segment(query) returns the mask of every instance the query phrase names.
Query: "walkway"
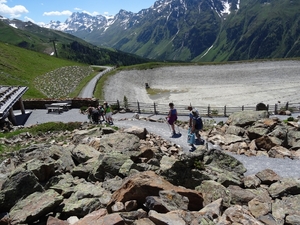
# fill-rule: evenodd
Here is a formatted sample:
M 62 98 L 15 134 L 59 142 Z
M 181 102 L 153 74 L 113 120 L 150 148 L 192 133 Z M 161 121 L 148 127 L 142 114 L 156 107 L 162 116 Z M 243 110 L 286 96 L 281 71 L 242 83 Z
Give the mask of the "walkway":
M 230 154 L 242 162 L 247 169 L 245 175 L 249 175 L 254 174 L 263 170 L 264 169 L 271 169 L 279 175 L 283 177 L 295 177 L 300 178 L 300 160 L 280 159 L 268 158 L 263 156 L 259 157 L 249 157 L 241 155 Z M 175 138 L 171 137 L 171 132 L 169 126 L 165 123 L 151 122 L 143 120 L 139 120 L 133 119 L 133 113 L 119 113 L 114 115 L 113 116 L 114 120 L 114 124 L 119 127 L 127 128 L 132 126 L 136 126 L 146 128 L 149 132 L 154 133 L 171 142 L 182 147 L 183 151 L 189 154 L 190 147 L 187 143 L 187 130 L 179 128 L 181 135 L 176 136 Z M 33 110 L 31 114 L 27 120 L 25 126 L 52 121 L 71 122 L 79 121 L 80 122 L 88 121 L 87 116 L 79 113 L 79 109 L 72 109 L 68 111 L 61 114 L 48 114 L 46 110 Z M 152 116 L 148 114 L 144 114 L 140 117 L 146 117 L 150 116 L 154 119 L 164 118 L 166 115 L 158 115 Z M 179 116 L 179 120 L 183 121 L 188 120 L 188 116 Z

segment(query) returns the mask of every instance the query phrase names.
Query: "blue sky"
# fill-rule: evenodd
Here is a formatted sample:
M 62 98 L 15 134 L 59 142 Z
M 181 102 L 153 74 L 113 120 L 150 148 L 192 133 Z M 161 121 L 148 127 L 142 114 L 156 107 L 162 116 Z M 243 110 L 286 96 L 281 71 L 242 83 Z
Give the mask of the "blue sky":
M 73 12 L 84 12 L 88 13 L 92 15 L 107 15 L 114 15 L 118 13 L 120 9 L 122 9 L 136 13 L 143 9 L 151 7 L 155 2 L 157 0 L 0 0 L 0 15 L 4 17 L 12 19 L 13 18 L 19 19 L 23 21 L 31 21 L 37 24 L 43 23 L 48 24 L 51 20 L 64 22 Z

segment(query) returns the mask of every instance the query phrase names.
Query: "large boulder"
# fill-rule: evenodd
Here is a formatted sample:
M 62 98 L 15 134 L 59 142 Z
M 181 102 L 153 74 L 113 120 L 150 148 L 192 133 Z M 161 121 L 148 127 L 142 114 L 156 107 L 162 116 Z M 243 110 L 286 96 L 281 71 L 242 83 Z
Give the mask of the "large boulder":
M 280 180 L 270 185 L 270 186 L 268 189 L 268 190 L 270 194 L 273 198 L 283 197 L 283 196 L 288 194 L 291 195 L 299 195 L 300 193 L 300 181 L 295 179 L 289 178 L 284 178 Z
M 148 132 L 146 129 L 146 128 L 137 127 L 133 126 L 133 127 L 128 128 L 123 131 L 130 134 L 133 134 L 137 136 L 137 137 L 141 139 L 145 139 Z
M 272 214 L 278 223 L 279 224 L 287 224 L 283 221 L 285 221 L 287 215 L 294 216 L 298 216 L 298 220 L 295 220 L 299 222 L 300 210 L 300 195 L 295 195 L 293 196 L 289 196 L 275 199 L 273 203 L 272 204 Z M 291 216 L 290 219 L 292 219 Z M 298 223 L 293 223 L 296 224 Z
M 100 141 L 100 147 L 99 151 L 102 152 L 108 153 L 113 152 L 119 152 L 123 154 L 126 154 L 130 155 L 132 151 L 138 151 L 138 150 L 140 146 L 140 140 L 136 135 L 127 133 L 112 133 L 114 134 L 109 134 L 102 137 Z
M 121 188 L 115 192 L 113 194 L 112 198 L 107 207 L 108 211 L 111 211 L 111 207 L 117 202 L 125 202 L 131 200 L 137 200 L 138 206 L 142 207 L 145 202 L 147 196 L 159 196 L 159 190 L 173 190 L 179 194 L 188 198 L 189 202 L 188 206 L 189 210 L 200 210 L 203 206 L 203 199 L 202 194 L 194 190 L 188 189 L 183 187 L 175 186 L 170 183 L 164 179 L 160 176 L 151 171 L 144 172 L 138 173 L 127 178 L 124 182 Z
M 257 121 L 261 119 L 268 118 L 269 116 L 268 111 L 252 111 L 248 110 L 250 111 L 244 111 L 238 112 L 231 114 L 226 122 L 226 124 L 228 124 L 234 126 L 244 127 L 249 126 L 253 124 Z
M 163 157 L 161 161 L 160 175 L 170 182 L 175 185 L 180 185 L 185 187 L 194 189 L 195 187 L 200 185 L 204 180 L 216 180 L 227 186 L 231 184 L 235 184 L 239 185 L 242 183 L 241 176 L 246 172 L 246 168 L 244 167 L 242 163 L 233 157 L 221 151 L 217 150 L 213 150 L 207 151 L 203 148 L 202 150 L 198 148 L 194 153 L 180 157 L 180 160 L 173 157 Z
M 113 152 L 105 154 L 99 156 L 99 160 L 94 165 L 94 169 L 92 173 L 90 174 L 89 179 L 91 180 L 95 180 L 102 181 L 107 177 L 113 177 L 117 175 L 120 176 L 124 176 L 120 172 L 122 165 L 126 163 L 130 158 L 130 157 L 121 153 L 117 152 Z
M 0 208 L 2 212 L 9 211 L 20 199 L 25 198 L 31 194 L 35 192 L 43 192 L 44 188 L 40 185 L 36 176 L 30 171 L 26 171 L 22 169 L 21 170 L 17 170 L 12 173 L 4 182 L 0 191 Z
M 235 205 L 225 210 L 223 214 L 220 218 L 217 224 L 219 225 L 228 224 L 245 224 L 260 225 L 265 225 L 254 217 L 247 209 L 240 205 Z
M 202 193 L 204 200 L 204 204 L 205 206 L 221 198 L 222 200 L 223 205 L 228 208 L 229 207 L 231 206 L 230 201 L 231 200 L 230 195 L 226 188 L 226 187 L 215 181 L 209 180 L 205 180 L 207 181 L 203 181 L 200 186 L 196 187 L 195 190 L 200 191 L 198 192 Z
M 80 144 L 71 150 L 72 156 L 77 164 L 79 164 L 87 162 L 89 160 L 94 159 L 95 162 L 98 157 L 99 157 L 100 153 L 92 147 L 86 145 Z
M 53 190 L 48 190 L 44 192 L 36 192 L 28 196 L 24 199 L 20 201 L 16 204 L 14 206 L 9 213 L 12 221 L 12 224 L 19 224 L 30 223 L 35 221 L 51 212 L 53 212 L 58 205 L 63 201 L 63 197 Z

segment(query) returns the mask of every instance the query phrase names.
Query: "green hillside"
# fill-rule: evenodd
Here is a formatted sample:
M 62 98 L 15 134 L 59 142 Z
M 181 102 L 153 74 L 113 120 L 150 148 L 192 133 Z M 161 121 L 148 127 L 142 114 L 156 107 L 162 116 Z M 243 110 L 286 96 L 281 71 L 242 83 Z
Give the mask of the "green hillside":
M 52 57 L 46 54 L 40 53 L 34 51 L 30 51 L 22 48 L 0 42 L 0 73 L 1 85 L 11 85 L 28 86 L 29 90 L 25 93 L 24 97 L 25 99 L 32 98 L 40 98 L 47 97 L 33 84 L 36 78 L 56 69 L 69 66 L 78 66 L 89 69 L 89 65 L 67 60 Z M 50 86 L 52 84 L 47 84 Z
M 40 27 L 37 25 L 30 22 L 25 22 L 16 19 L 12 20 L 6 20 L 0 21 L 0 42 L 7 43 L 27 49 L 51 55 L 70 60 L 92 65 L 123 65 L 125 66 L 148 62 L 148 60 L 139 56 L 112 49 L 98 47 L 70 34 L 65 33 L 58 31 Z M 13 24 L 19 28 L 16 28 L 8 24 Z

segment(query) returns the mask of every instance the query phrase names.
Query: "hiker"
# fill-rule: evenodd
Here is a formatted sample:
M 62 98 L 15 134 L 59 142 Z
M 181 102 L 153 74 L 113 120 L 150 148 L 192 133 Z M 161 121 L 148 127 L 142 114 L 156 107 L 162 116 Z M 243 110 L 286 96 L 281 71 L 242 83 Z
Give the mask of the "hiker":
M 99 121 L 101 122 L 105 121 L 104 110 L 104 109 L 103 105 L 99 105 L 98 107 L 99 113 Z
M 173 103 L 169 103 L 169 105 L 170 109 L 167 117 L 165 118 L 167 119 L 169 124 L 171 125 L 172 131 L 172 135 L 176 135 L 175 129 L 175 125 L 174 124 L 176 120 L 177 122 L 177 111 L 174 107 L 174 104 Z
M 87 114 L 88 120 L 91 122 L 89 123 L 93 123 L 92 116 L 92 112 L 94 109 L 94 107 L 90 105 L 86 110 L 85 113 Z
M 91 115 L 92 121 L 94 124 L 98 124 L 99 122 L 99 118 L 100 114 L 98 109 L 97 108 L 93 108 L 91 112 Z
M 193 113 L 192 112 L 193 108 L 190 104 L 188 107 L 189 112 L 190 110 L 189 117 L 189 128 L 193 127 L 192 126 L 193 117 Z M 198 110 L 194 108 L 198 114 L 199 114 Z
M 192 126 L 192 120 L 193 116 L 192 112 L 193 108 L 191 105 L 189 106 L 188 107 L 189 112 L 190 110 L 189 115 L 189 128 L 193 127 Z
M 110 124 L 111 125 L 113 125 L 112 112 L 110 105 L 106 102 L 104 102 L 103 107 L 104 105 L 104 110 L 105 114 L 106 122 Z
M 191 133 L 194 133 L 195 134 L 198 141 L 201 142 L 201 138 L 200 131 L 202 130 L 203 126 L 202 118 L 200 116 L 197 110 L 195 109 L 194 109 L 191 111 L 193 116 L 192 119 Z

